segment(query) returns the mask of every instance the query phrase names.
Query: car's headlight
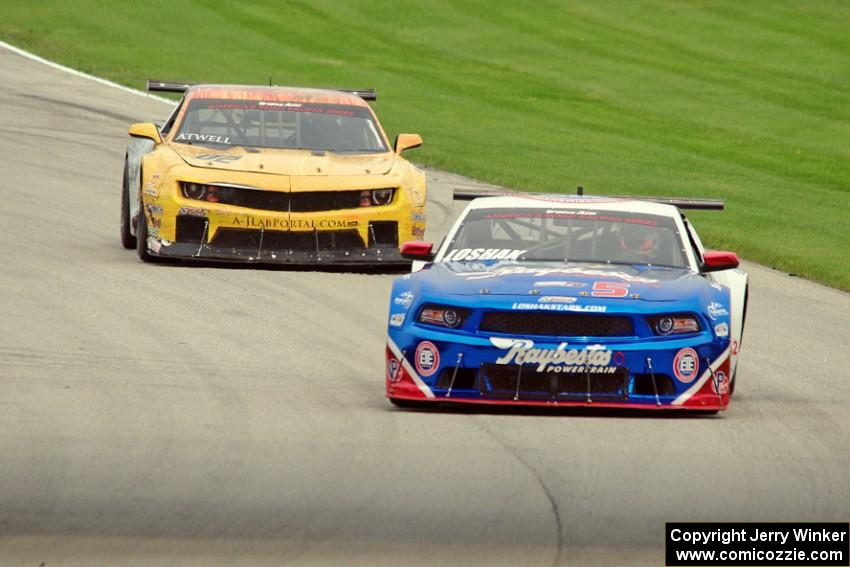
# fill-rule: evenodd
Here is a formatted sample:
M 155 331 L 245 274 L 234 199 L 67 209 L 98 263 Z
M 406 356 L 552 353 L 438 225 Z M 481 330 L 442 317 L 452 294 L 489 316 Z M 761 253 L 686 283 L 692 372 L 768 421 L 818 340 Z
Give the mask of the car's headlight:
M 389 188 L 384 189 L 366 190 L 361 191 L 359 205 L 360 207 L 381 206 L 391 203 L 394 197 L 395 189 Z
M 207 193 L 207 186 L 203 184 L 187 182 L 183 182 L 181 183 L 183 195 L 186 198 L 196 200 L 204 200 Z
M 450 328 L 458 328 L 462 326 L 464 321 L 470 312 L 465 309 L 447 306 L 437 305 L 426 305 L 421 308 L 417 320 L 422 323 Z
M 700 331 L 700 325 L 698 319 L 691 315 L 667 315 L 649 318 L 649 322 L 655 334 L 664 336 L 674 334 L 694 333 Z
M 381 189 L 372 191 L 372 203 L 379 206 L 388 204 L 392 201 L 394 190 L 392 189 Z
M 220 192 L 222 188 L 216 186 L 190 182 L 181 182 L 181 187 L 183 196 L 188 199 L 206 201 L 212 203 L 217 203 L 221 201 L 221 197 Z

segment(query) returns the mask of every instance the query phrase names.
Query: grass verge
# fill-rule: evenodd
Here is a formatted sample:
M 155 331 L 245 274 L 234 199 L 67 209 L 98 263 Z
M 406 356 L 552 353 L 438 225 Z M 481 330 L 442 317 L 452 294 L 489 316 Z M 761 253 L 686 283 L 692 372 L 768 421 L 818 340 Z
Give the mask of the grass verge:
M 14 0 L 4 3 L 0 39 L 81 70 L 141 89 L 147 77 L 205 81 L 263 83 L 378 88 L 376 109 L 388 132 L 421 132 L 427 144 L 413 156 L 419 162 L 518 189 L 572 192 L 577 184 L 596 194 L 648 194 L 726 198 L 726 213 L 691 213 L 708 247 L 732 249 L 749 259 L 850 291 L 850 4 L 837 2 L 718 2 L 632 1 L 514 3 L 430 1 L 310 2 L 183 0 L 137 2 Z

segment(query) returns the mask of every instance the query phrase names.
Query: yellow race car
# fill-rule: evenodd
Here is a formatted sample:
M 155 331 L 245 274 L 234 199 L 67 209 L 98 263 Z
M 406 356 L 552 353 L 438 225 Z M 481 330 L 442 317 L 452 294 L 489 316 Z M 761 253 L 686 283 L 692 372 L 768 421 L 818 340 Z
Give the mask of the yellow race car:
M 148 81 L 148 91 L 184 93 L 182 99 L 164 124 L 142 123 L 131 126 L 125 162 L 121 209 L 121 241 L 125 248 L 136 248 L 142 261 L 154 261 L 163 258 L 272 264 L 343 264 L 410 265 L 400 254 L 398 247 L 425 234 L 426 175 L 401 156 L 402 151 L 422 145 L 419 134 L 398 134 L 392 148 L 376 116 L 365 100 L 375 100 L 374 90 L 350 91 L 270 86 L 206 85 Z

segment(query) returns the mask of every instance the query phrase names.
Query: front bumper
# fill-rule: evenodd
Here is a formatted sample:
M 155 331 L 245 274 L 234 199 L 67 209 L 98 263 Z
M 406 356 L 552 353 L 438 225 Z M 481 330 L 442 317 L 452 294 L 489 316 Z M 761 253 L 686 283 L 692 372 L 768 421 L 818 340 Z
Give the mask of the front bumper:
M 599 344 L 569 344 L 538 338 L 497 339 L 498 347 L 490 337 L 461 337 L 443 333 L 402 332 L 391 330 L 386 349 L 386 396 L 391 399 L 454 404 L 481 404 L 550 407 L 585 407 L 630 408 L 652 410 L 725 410 L 729 402 L 729 363 L 730 347 L 728 341 L 713 341 L 701 336 L 653 343 L 630 342 Z
M 409 267 L 411 262 L 400 256 L 399 245 L 424 233 L 424 215 L 419 207 L 413 207 L 401 193 L 392 204 L 359 209 L 295 213 L 249 209 L 230 205 L 192 201 L 182 198 L 173 191 L 166 195 L 146 196 L 144 219 L 147 223 L 147 246 L 149 254 L 156 257 L 211 262 L 233 262 L 290 265 L 353 265 Z

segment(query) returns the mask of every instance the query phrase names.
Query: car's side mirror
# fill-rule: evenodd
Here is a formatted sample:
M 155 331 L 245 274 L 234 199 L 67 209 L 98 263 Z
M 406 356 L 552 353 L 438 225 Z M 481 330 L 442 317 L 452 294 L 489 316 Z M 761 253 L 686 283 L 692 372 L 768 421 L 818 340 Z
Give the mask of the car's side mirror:
M 732 252 L 722 251 L 708 251 L 703 254 L 704 263 L 702 269 L 703 272 L 713 272 L 737 268 L 739 265 L 739 260 L 736 254 Z
M 405 242 L 400 248 L 401 256 L 406 259 L 429 262 L 434 259 L 433 247 L 433 243 L 420 241 Z
M 423 142 L 421 136 L 417 134 L 398 134 L 395 140 L 394 147 L 394 152 L 398 155 L 403 151 L 421 146 Z
M 128 132 L 130 136 L 149 139 L 158 144 L 162 143 L 162 139 L 158 127 L 153 123 L 136 123 L 131 126 Z

